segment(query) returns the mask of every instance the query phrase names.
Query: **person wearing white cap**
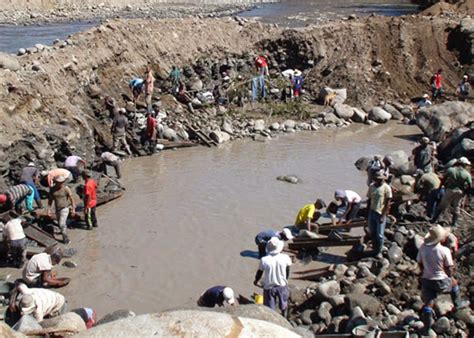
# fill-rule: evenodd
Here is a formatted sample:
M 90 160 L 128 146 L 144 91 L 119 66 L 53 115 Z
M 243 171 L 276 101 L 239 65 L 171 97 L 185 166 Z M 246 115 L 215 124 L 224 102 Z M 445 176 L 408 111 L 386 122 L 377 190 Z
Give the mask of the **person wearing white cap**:
M 274 310 L 277 310 L 277 300 L 280 309 L 283 315 L 287 315 L 289 294 L 288 281 L 290 273 L 290 268 L 292 262 L 289 256 L 281 253 L 285 244 L 275 236 L 268 241 L 266 250 L 268 255 L 262 258 L 254 280 L 254 286 L 263 287 L 264 291 L 264 304 Z M 262 286 L 259 282 L 263 275 L 264 279 Z
M 259 252 L 259 259 L 260 259 L 265 256 L 266 256 L 266 246 L 268 242 L 272 237 L 276 237 L 284 241 L 292 240 L 294 237 L 291 232 L 288 228 L 285 228 L 281 231 L 267 230 L 259 232 L 255 238 L 255 243 L 257 244 Z
M 465 157 L 461 157 L 456 162 L 454 166 L 448 169 L 442 184 L 445 186 L 445 192 L 435 212 L 435 214 L 431 221 L 432 223 L 436 222 L 441 214 L 447 207 L 452 206 L 453 210 L 452 226 L 457 227 L 461 210 L 463 197 L 468 192 L 472 185 L 472 177 L 470 173 L 465 167 L 471 166 L 471 162 Z
M 3 241 L 7 244 L 8 252 L 15 267 L 21 268 L 26 260 L 26 237 L 23 229 L 23 225 L 25 221 L 23 218 L 13 218 L 6 223 L 3 227 L 2 231 L 3 237 Z
M 60 315 L 66 312 L 67 307 L 67 303 L 64 296 L 57 292 L 45 289 L 37 288 L 28 288 L 25 284 L 20 284 L 17 288 L 21 296 L 20 305 L 21 315 L 33 315 L 36 320 L 40 323 L 46 317 L 52 317 Z
M 392 197 L 392 189 L 385 181 L 387 178 L 381 171 L 374 176 L 374 181 L 370 186 L 367 194 L 368 200 L 367 199 L 368 218 L 367 222 L 369 233 L 370 234 L 375 255 L 380 256 L 383 248 L 384 240 L 384 234 L 386 219 L 390 210 L 390 204 Z
M 43 206 L 39 192 L 37 188 L 39 184 L 39 172 L 37 168 L 36 167 L 34 162 L 29 162 L 27 166 L 22 169 L 22 172 L 20 178 L 20 183 L 26 184 L 30 186 L 33 190 L 34 194 L 34 199 L 38 207 L 38 208 L 43 209 Z
M 339 218 L 338 224 L 344 223 L 343 221 L 344 219 L 346 224 L 351 224 L 352 220 L 357 217 L 361 204 L 361 196 L 355 192 L 351 190 L 335 190 L 335 197 L 336 201 L 342 201 L 346 207 L 346 212 Z
M 72 217 L 74 217 L 76 205 L 70 188 L 64 185 L 66 179 L 63 175 L 55 178 L 55 184 L 50 190 L 48 201 L 48 216 L 52 217 L 52 208 L 53 202 L 55 206 L 56 218 L 59 226 L 63 237 L 63 243 L 67 244 L 71 243 L 66 233 L 67 231 L 67 220 L 70 212 Z
M 469 81 L 469 77 L 468 75 L 464 75 L 462 80 L 459 85 L 456 91 L 457 94 L 460 101 L 465 101 L 469 95 L 470 94 L 471 86 Z
M 222 286 L 214 286 L 205 291 L 200 297 L 197 302 L 197 306 L 206 307 L 212 308 L 216 306 L 216 305 L 220 307 L 225 306 L 226 304 L 230 305 L 234 305 L 235 303 L 234 291 L 230 287 Z
M 416 105 L 417 111 L 420 108 L 433 105 L 432 104 L 432 103 L 429 99 L 429 95 L 425 93 L 422 97 L 422 99 L 417 102 Z
M 424 333 L 427 334 L 433 324 L 433 308 L 435 300 L 438 294 L 443 293 L 450 293 L 457 310 L 468 306 L 469 302 L 463 301 L 460 296 L 460 289 L 457 280 L 453 279 L 454 264 L 450 249 L 440 244 L 448 238 L 450 230 L 439 225 L 435 225 L 430 228 L 429 232 L 425 237 L 424 242 L 420 248 L 417 257 L 422 276 L 421 282 L 422 298 L 424 305 L 422 312 L 421 318 L 424 324 Z
M 430 143 L 430 139 L 427 137 L 422 137 L 421 141 L 419 146 L 415 147 L 412 152 L 413 156 L 413 160 L 415 165 L 417 169 L 423 170 L 425 173 L 433 171 L 433 167 L 432 163 L 433 157 L 433 149 Z

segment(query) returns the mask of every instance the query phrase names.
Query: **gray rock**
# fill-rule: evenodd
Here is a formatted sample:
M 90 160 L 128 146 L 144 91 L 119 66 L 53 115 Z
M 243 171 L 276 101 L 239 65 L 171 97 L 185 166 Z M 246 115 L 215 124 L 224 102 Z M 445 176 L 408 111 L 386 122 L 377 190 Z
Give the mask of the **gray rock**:
M 352 308 L 356 306 L 360 306 L 360 307 L 366 314 L 370 315 L 374 315 L 378 313 L 381 309 L 381 305 L 380 301 L 376 298 L 372 296 L 364 294 L 356 293 L 350 293 L 346 295 L 346 299 L 349 303 L 349 307 Z
M 396 306 L 392 304 L 388 304 L 387 306 L 387 310 L 390 314 L 397 315 L 401 313 L 401 312 Z
M 274 311 L 268 307 L 254 304 L 247 304 L 249 305 L 244 305 L 225 307 L 220 307 L 213 309 L 217 312 L 227 313 L 233 316 L 243 317 L 247 318 L 251 318 L 265 321 L 281 326 L 288 329 L 292 329 L 292 327 L 288 321 L 280 314 L 278 312 Z
M 256 131 L 263 131 L 265 128 L 265 121 L 262 119 L 258 119 L 260 120 L 256 120 L 253 128 Z
M 396 244 L 398 243 L 393 242 L 390 247 L 388 251 L 388 258 L 390 262 L 395 264 L 399 262 L 402 258 L 403 256 L 403 252 L 401 248 Z
M 175 141 L 178 139 L 177 133 L 172 129 L 168 127 L 165 127 L 163 133 L 163 137 L 168 140 Z
M 137 316 L 136 315 L 135 313 L 129 310 L 121 309 L 122 310 L 117 310 L 113 312 L 106 315 L 99 320 L 97 321 L 96 326 L 99 325 L 105 324 L 111 322 L 121 319 L 133 317 Z
M 367 157 L 362 157 L 357 160 L 354 164 L 357 169 L 362 171 L 366 171 L 372 158 L 365 156 Z
M 285 175 L 283 176 L 278 176 L 276 179 L 280 181 L 284 181 L 289 183 L 296 184 L 300 182 L 301 181 L 297 176 L 291 175 Z
M 332 318 L 331 314 L 332 306 L 330 303 L 326 302 L 322 302 L 319 306 L 317 310 L 317 314 L 320 319 L 327 325 L 329 325 L 331 322 Z
M 337 295 L 340 294 L 341 290 L 340 285 L 338 281 L 330 281 L 322 283 L 318 286 L 317 290 L 317 294 L 320 299 L 328 300 L 332 297 Z
M 314 311 L 315 310 L 307 309 L 301 313 L 301 319 L 304 324 L 308 325 L 312 324 L 312 315 Z
M 444 295 L 439 295 L 436 300 L 435 299 L 434 309 L 438 316 L 444 316 L 446 315 L 452 310 L 454 306 L 449 295 L 443 294 Z
M 469 326 L 473 326 L 474 324 L 474 316 L 471 309 L 469 308 L 465 308 L 463 309 L 457 310 L 454 315 L 455 319 L 463 322 Z
M 42 329 L 42 327 L 32 315 L 25 315 L 20 318 L 20 320 L 11 328 L 16 331 L 21 333 L 28 334 L 28 332 L 34 332 Z
M 275 122 L 271 124 L 270 129 L 274 131 L 278 131 L 280 128 L 280 124 L 277 122 Z
M 391 119 L 392 115 L 383 109 L 384 108 L 378 107 L 373 107 L 370 111 L 368 117 L 371 120 L 378 123 L 385 123 Z
M 474 105 L 471 103 L 455 101 L 446 101 L 444 103 L 421 108 L 416 117 L 416 123 L 424 133 L 427 136 L 432 140 L 436 141 L 440 141 L 444 139 L 448 133 L 457 128 L 464 126 L 471 121 L 474 120 Z
M 211 132 L 209 136 L 210 138 L 219 144 L 229 141 L 231 137 L 230 136 L 229 134 L 223 131 L 216 130 L 216 131 Z
M 337 117 L 342 118 L 340 119 L 348 120 L 352 118 L 354 114 L 354 112 L 353 108 L 345 104 L 340 103 L 336 103 L 334 106 L 335 113 Z
M 2 321 L 0 323 L 0 337 L 11 338 L 23 338 L 26 337 L 22 334 L 15 331 L 8 325 Z
M 294 129 L 296 126 L 296 122 L 292 120 L 287 120 L 283 122 L 283 126 L 287 129 Z
M 367 114 L 362 110 L 358 108 L 354 108 L 353 106 L 353 112 L 352 121 L 359 123 L 363 123 L 365 122 L 367 118 Z
M 17 52 L 17 55 L 20 56 L 25 55 L 26 53 L 26 49 L 24 48 L 19 48 Z
M 367 291 L 367 286 L 359 282 L 355 282 L 348 285 L 344 288 L 344 290 L 346 293 L 363 294 Z
M 182 129 L 184 128 L 179 128 L 179 130 L 177 132 L 177 136 L 181 139 L 186 141 L 189 140 L 189 135 L 186 130 Z
M 232 124 L 226 121 L 224 121 L 222 125 L 222 131 L 223 131 L 231 135 L 233 135 L 234 132 Z
M 345 296 L 343 295 L 337 295 L 330 297 L 328 300 L 330 304 L 334 307 L 336 307 L 344 304 L 345 302 Z
M 397 120 L 402 120 L 404 117 L 395 107 L 389 104 L 385 104 L 383 107 L 383 109 L 389 113 L 392 117 L 392 119 Z
M 293 304 L 299 305 L 306 301 L 307 299 L 305 289 L 299 287 L 291 284 L 289 285 L 290 293 L 290 298 Z
M 444 316 L 442 317 L 441 317 L 435 322 L 433 326 L 433 330 L 438 334 L 444 334 L 448 332 L 450 328 L 450 322 L 448 318 Z
M 340 119 L 333 113 L 327 113 L 323 119 L 323 122 L 326 124 L 333 124 L 338 125 L 342 123 L 341 119 Z
M 391 293 L 391 289 L 390 286 L 381 279 L 380 278 L 376 278 L 375 280 L 375 284 L 379 289 L 380 292 L 383 296 L 387 295 Z
M 409 160 L 409 156 L 406 152 L 402 150 L 397 150 L 399 151 L 394 151 L 388 154 L 393 158 L 394 164 L 390 167 L 390 171 L 396 175 L 398 176 L 408 174 L 412 174 L 413 170 L 414 171 L 412 166 Z
M 73 312 L 69 312 L 62 315 L 44 320 L 40 323 L 43 329 L 40 332 L 36 331 L 37 335 L 58 335 L 61 333 L 76 334 L 87 329 L 84 320 L 77 314 Z
M 16 56 L 10 54 L 2 53 L 0 51 L 0 69 L 7 69 L 11 71 L 18 71 L 21 67 L 21 66 L 16 57 Z
M 43 51 L 45 48 L 46 47 L 42 44 L 39 43 L 35 44 L 35 48 L 39 51 Z

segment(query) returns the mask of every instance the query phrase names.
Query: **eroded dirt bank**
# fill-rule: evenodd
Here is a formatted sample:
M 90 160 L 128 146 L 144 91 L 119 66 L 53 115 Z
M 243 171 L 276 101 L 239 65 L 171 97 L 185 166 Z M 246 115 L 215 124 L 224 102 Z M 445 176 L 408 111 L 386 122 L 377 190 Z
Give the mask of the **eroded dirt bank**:
M 200 77 L 205 87 L 212 84 L 212 71 L 208 68 L 228 64 L 236 73 L 252 74 L 254 54 L 266 50 L 270 57 L 270 69 L 274 74 L 288 68 L 299 68 L 307 73 L 306 86 L 309 96 L 315 96 L 323 86 L 348 89 L 348 102 L 368 109 L 382 100 L 406 100 L 427 90 L 429 78 L 436 68 L 445 68 L 445 86 L 453 90 L 463 70 L 456 51 L 449 51 L 450 33 L 459 23 L 459 18 L 404 17 L 400 18 L 372 17 L 295 30 L 283 30 L 274 26 L 231 19 L 139 20 L 124 20 L 110 21 L 97 28 L 75 35 L 65 42 L 59 42 L 52 48 L 40 47 L 21 57 L 2 55 L 4 69 L 0 69 L 0 113 L 2 176 L 8 180 L 16 174 L 9 169 L 28 162 L 27 157 L 47 166 L 59 158 L 65 147 L 92 156 L 95 136 L 103 136 L 108 140 L 109 119 L 98 118 L 103 110 L 103 98 L 109 95 L 116 98 L 122 107 L 126 103 L 120 100 L 121 94 L 128 93 L 128 80 L 142 74 L 145 64 L 152 64 L 160 82 L 174 64 L 194 69 L 187 81 Z M 181 110 L 174 118 L 186 117 L 190 113 Z M 170 108 L 177 106 L 170 100 Z M 162 99 L 165 110 L 167 100 Z

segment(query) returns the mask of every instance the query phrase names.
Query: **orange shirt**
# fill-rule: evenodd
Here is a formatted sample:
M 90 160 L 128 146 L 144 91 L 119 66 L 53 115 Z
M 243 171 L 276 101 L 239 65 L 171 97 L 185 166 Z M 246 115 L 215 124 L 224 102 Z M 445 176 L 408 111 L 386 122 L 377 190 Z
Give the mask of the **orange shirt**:
M 86 198 L 87 196 L 87 203 L 84 208 L 92 208 L 96 206 L 97 204 L 97 195 L 96 197 L 97 186 L 96 182 L 93 179 L 89 178 L 86 182 L 84 188 L 84 194 Z

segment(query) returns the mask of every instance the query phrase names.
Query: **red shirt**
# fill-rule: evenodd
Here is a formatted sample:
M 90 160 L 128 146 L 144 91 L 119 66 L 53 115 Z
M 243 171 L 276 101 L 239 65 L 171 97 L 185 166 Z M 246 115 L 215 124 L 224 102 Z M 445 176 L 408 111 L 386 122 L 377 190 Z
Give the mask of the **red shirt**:
M 435 88 L 439 89 L 440 88 L 442 87 L 442 82 L 441 84 L 442 79 L 442 75 L 437 73 L 437 74 L 434 75 L 434 80 Z
M 147 119 L 147 136 L 150 138 L 154 137 L 154 135 L 157 123 L 156 119 L 151 116 L 150 115 Z
M 92 208 L 96 206 L 97 202 L 96 192 L 97 190 L 97 185 L 95 181 L 93 179 L 89 178 L 86 182 L 84 188 L 84 194 L 86 198 L 87 196 L 87 205 L 85 205 L 85 208 Z
M 256 61 L 256 66 L 259 68 L 267 67 L 268 66 L 266 58 L 262 57 L 264 56 L 259 56 Z

